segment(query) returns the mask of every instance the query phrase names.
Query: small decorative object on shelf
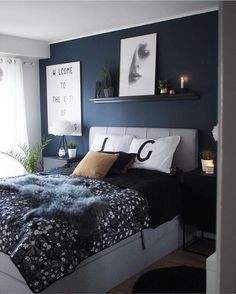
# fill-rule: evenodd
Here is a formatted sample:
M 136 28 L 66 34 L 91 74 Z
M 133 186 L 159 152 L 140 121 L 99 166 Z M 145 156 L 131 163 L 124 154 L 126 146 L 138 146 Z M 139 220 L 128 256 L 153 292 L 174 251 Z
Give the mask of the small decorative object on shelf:
M 107 97 L 113 97 L 114 93 L 114 89 L 112 83 L 112 72 L 111 70 L 108 66 L 104 66 L 102 70 L 103 80 L 103 84 L 104 88 L 103 90 L 104 92 L 104 96 Z
M 214 163 L 210 164 L 207 164 L 205 167 L 206 174 L 214 174 Z
M 97 81 L 96 83 L 95 98 L 98 98 L 103 97 L 103 85 L 101 84 L 104 84 L 100 81 Z
M 175 94 L 175 90 L 174 89 L 170 89 L 169 92 L 170 95 L 174 95 Z
M 214 173 L 214 161 L 215 155 L 214 151 L 213 151 L 209 149 L 205 150 L 204 150 L 200 152 L 201 161 L 202 165 L 202 171 L 205 172 L 206 172 L 206 166 L 210 167 L 211 168 L 207 170 L 209 171 L 210 169 L 211 171 L 213 166 L 213 171 Z
M 158 80 L 158 89 L 160 90 L 160 94 L 167 94 L 168 92 L 168 80 Z
M 77 145 L 76 142 L 72 141 L 69 141 L 67 144 L 68 154 L 69 158 L 73 158 L 76 157 L 76 149 Z
M 185 76 L 181 76 L 180 79 L 180 89 L 178 89 L 177 88 L 176 93 L 187 93 L 188 91 L 188 90 L 185 86 L 186 80 L 187 82 L 187 77 Z
M 181 89 L 184 89 L 184 77 L 182 75 L 180 79 L 181 81 Z

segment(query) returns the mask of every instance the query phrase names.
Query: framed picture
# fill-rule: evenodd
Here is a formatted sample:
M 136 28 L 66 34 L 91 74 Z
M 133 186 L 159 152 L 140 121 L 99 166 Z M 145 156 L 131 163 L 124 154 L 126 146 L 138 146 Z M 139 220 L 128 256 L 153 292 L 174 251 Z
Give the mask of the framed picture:
M 75 130 L 71 135 L 82 136 L 82 132 L 81 105 L 81 92 L 80 69 L 80 61 L 75 62 L 52 65 L 46 66 L 47 84 L 47 105 L 48 125 L 48 129 L 56 122 L 65 120 L 70 122 L 74 124 Z
M 155 79 L 156 57 L 156 43 L 157 37 L 155 33 L 124 39 L 121 40 L 120 67 L 119 96 L 149 95 L 155 95 Z

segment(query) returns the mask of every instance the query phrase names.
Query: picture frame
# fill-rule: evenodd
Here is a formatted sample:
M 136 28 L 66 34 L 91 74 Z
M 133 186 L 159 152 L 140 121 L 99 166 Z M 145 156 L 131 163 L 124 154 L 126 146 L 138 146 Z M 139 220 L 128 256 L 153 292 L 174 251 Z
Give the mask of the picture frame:
M 74 126 L 74 132 L 70 135 L 77 136 L 82 136 L 82 128 L 81 105 L 81 86 L 80 65 L 80 61 L 75 61 L 77 62 L 73 62 L 51 65 L 46 66 L 47 93 L 47 106 L 48 128 L 48 134 L 49 132 L 50 126 L 59 121 L 67 121 L 71 122 Z
M 121 40 L 120 47 L 120 68 L 119 91 L 119 96 L 154 95 L 155 93 L 156 53 L 157 41 L 157 33 L 153 33 L 124 39 Z

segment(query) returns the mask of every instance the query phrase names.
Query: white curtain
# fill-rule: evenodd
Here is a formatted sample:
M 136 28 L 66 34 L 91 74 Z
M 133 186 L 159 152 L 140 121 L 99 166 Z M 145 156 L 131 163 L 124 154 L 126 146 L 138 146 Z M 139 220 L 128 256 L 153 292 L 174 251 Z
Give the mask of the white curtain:
M 28 144 L 27 126 L 26 119 L 25 104 L 24 93 L 22 60 L 17 58 L 0 57 L 0 151 L 5 151 L 16 150 L 16 146 L 19 144 Z M 5 155 L 0 154 L 0 177 L 6 177 L 19 175 L 25 173 L 24 168 L 15 160 Z

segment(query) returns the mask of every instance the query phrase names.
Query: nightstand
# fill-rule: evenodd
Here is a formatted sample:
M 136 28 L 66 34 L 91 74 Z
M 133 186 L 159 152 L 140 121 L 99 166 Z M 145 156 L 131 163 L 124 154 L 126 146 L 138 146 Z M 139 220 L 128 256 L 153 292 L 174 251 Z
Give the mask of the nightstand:
M 206 239 L 203 234 L 206 232 L 215 234 L 216 230 L 216 174 L 206 174 L 199 170 L 195 170 L 190 172 L 186 172 L 183 177 L 183 207 L 182 211 L 183 225 L 183 248 L 194 252 L 194 250 L 191 250 L 192 245 L 199 241 L 199 239 L 193 241 L 186 244 L 186 225 L 190 225 L 201 231 L 201 239 Z M 204 255 L 209 255 L 207 254 L 201 254 Z
M 80 161 L 83 157 L 84 156 L 80 155 L 74 158 L 70 158 L 66 157 L 60 158 L 57 156 L 44 156 L 43 158 L 43 162 L 44 172 L 49 172 L 51 169 L 64 166 L 66 164 L 71 163 L 76 161 Z

